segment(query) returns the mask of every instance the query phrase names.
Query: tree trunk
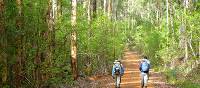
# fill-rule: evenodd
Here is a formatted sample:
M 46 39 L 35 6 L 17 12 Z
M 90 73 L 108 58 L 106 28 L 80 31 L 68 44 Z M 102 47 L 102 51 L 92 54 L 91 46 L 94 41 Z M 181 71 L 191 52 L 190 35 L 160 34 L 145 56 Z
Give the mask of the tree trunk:
M 96 0 L 92 0 L 92 9 L 93 13 L 92 11 L 92 17 L 95 18 L 96 16 L 96 14 L 97 10 L 96 12 L 97 8 L 97 1 Z
M 58 11 L 57 10 L 57 0 L 48 0 L 48 7 L 47 16 L 46 20 L 48 25 L 47 38 L 48 46 L 46 51 L 47 55 L 45 60 L 46 64 L 45 63 L 46 68 L 48 68 L 52 67 L 52 62 L 54 61 L 52 61 L 54 57 L 55 47 L 55 25 Z M 46 69 L 46 73 L 42 79 L 46 80 L 50 77 L 52 76 L 51 72 L 47 72 L 47 71 Z
M 184 62 L 186 62 L 188 58 L 188 45 L 186 35 L 185 38 L 184 44 L 185 50 L 185 55 Z
M 39 48 L 39 41 L 37 41 L 37 45 L 36 43 L 35 47 L 37 50 L 36 51 L 36 55 L 34 61 L 34 65 L 35 63 L 36 67 L 33 74 L 34 79 L 36 83 L 35 84 L 35 88 L 40 88 L 40 83 L 41 85 L 40 81 L 41 77 L 40 74 L 41 74 L 40 70 L 39 65 L 41 62 L 41 60 Z
M 184 2 L 185 8 L 189 8 L 189 0 L 184 0 Z
M 159 26 L 159 19 L 160 7 L 160 1 L 158 0 L 156 0 L 156 25 Z
M 173 20 L 173 4 L 172 0 L 169 0 L 170 4 L 169 6 L 170 8 L 169 12 L 170 10 L 169 14 L 170 12 L 170 19 L 171 27 L 170 25 L 172 33 L 173 37 L 175 37 L 174 34 L 175 36 L 174 27 L 173 23 L 174 25 Z
M 162 21 L 161 23 L 162 19 L 162 11 L 163 13 L 162 9 L 162 5 L 160 0 L 157 0 L 157 23 L 160 30 L 162 25 L 161 26 Z
M 127 2 L 128 6 L 127 11 L 128 9 L 127 14 L 128 12 L 127 16 L 127 20 L 128 22 L 127 31 L 130 27 L 130 13 L 129 15 L 130 11 L 130 1 L 128 0 L 128 4 Z
M 95 0 L 96 2 L 96 9 L 97 13 L 96 11 L 97 14 L 101 14 L 102 9 L 101 4 L 102 0 Z
M 199 43 L 199 51 L 198 56 L 200 59 L 200 40 Z
M 4 26 L 4 0 L 0 0 L 0 33 L 3 33 L 5 31 Z
M 169 21 L 168 23 L 169 20 L 168 19 L 169 15 L 168 17 L 169 13 L 168 15 L 169 11 L 169 5 L 168 0 L 166 0 L 166 15 L 167 13 L 166 22 L 166 27 L 168 31 L 169 29 L 168 30 Z
M 23 70 L 23 61 L 24 63 L 23 59 L 24 61 L 23 52 L 23 34 L 18 34 L 16 41 L 17 47 L 16 64 L 15 62 L 14 68 L 15 76 L 14 80 L 14 84 L 16 88 L 20 88 L 21 86 L 22 79 L 23 75 L 22 68 Z M 23 18 L 22 9 L 22 0 L 16 0 L 16 3 L 18 11 L 16 19 L 16 29 L 20 31 L 24 31 L 21 29 L 23 29 L 22 27 L 23 23 L 23 19 L 21 18 Z
M 183 23 L 185 28 L 184 35 L 184 42 L 185 52 L 185 56 L 184 61 L 186 62 L 188 58 L 188 45 L 187 40 L 188 42 L 187 36 L 186 32 L 187 34 L 186 29 L 187 31 L 186 24 L 187 26 L 186 21 L 186 16 L 187 14 L 186 9 L 187 9 L 189 5 L 189 1 L 188 0 L 184 0 L 185 3 L 186 1 L 186 4 L 184 8 L 183 17 Z M 187 4 L 187 2 L 188 2 L 188 3 Z
M 192 52 L 192 54 L 195 58 L 195 55 L 196 57 L 195 52 L 192 46 L 192 34 L 191 32 L 191 37 L 188 41 L 188 44 Z
M 108 16 L 111 21 L 112 19 L 112 0 L 109 0 L 108 7 Z
M 57 6 L 57 0 L 52 0 L 52 14 L 53 26 L 55 26 L 55 24 L 57 16 L 58 10 L 57 12 L 57 8 L 58 4 Z
M 87 12 L 88 22 L 89 26 L 90 25 L 91 17 L 91 12 L 90 5 L 91 7 L 91 2 L 92 1 L 88 0 Z
M 90 44 L 91 30 L 91 0 L 88 0 L 88 5 L 87 12 L 88 22 L 88 26 L 87 39 L 87 48 L 86 52 L 89 53 L 90 53 Z M 86 57 L 86 62 L 89 63 L 90 63 L 90 57 L 88 54 Z M 88 65 L 87 67 L 89 67 Z
M 76 23 L 77 25 L 76 21 L 77 9 L 76 10 L 77 6 L 77 0 L 72 0 L 72 6 L 71 4 L 72 8 L 71 21 L 72 28 L 71 37 L 71 60 L 72 74 L 75 81 L 78 77 L 77 62 L 77 42 L 76 38 L 77 40 L 76 29 Z
M 56 16 L 57 14 L 56 18 L 60 18 L 62 14 L 62 9 L 61 11 L 62 8 L 61 3 L 62 5 L 61 1 L 58 1 L 57 4 L 57 12 Z
M 117 16 L 118 6 L 118 1 L 120 0 L 116 0 L 114 1 L 113 10 L 113 16 L 115 17 L 112 17 L 116 20 L 117 20 Z
M 83 8 L 86 9 L 87 3 L 88 0 L 83 0 Z
M 106 16 L 107 6 L 107 0 L 104 0 L 104 13 Z
M 4 0 L 0 0 L 0 35 L 2 35 L 2 37 L 0 39 L 4 41 L 2 42 L 0 42 L 0 48 L 3 50 L 7 49 L 7 38 L 6 40 L 7 36 L 6 38 L 5 26 L 3 25 L 5 25 L 4 20 L 5 22 L 4 12 L 5 10 L 4 7 L 5 9 L 4 4 Z M 8 61 L 7 55 L 8 54 L 4 53 L 0 55 L 0 64 L 2 64 L 3 68 L 2 66 L 2 71 L 3 71 L 1 76 L 0 77 L 2 77 L 0 80 L 0 84 L 3 84 L 1 85 L 0 86 L 2 88 L 3 88 L 3 85 L 6 84 L 7 84 L 8 80 L 8 68 L 7 63 L 8 65 L 7 61 L 8 63 L 7 59 Z M 1 49 L 0 52 L 2 52 Z

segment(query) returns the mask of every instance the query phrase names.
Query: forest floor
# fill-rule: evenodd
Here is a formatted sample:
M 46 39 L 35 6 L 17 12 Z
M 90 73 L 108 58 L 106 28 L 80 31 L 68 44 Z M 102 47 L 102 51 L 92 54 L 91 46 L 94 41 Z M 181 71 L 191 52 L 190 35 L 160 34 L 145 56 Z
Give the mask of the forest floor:
M 140 78 L 139 63 L 140 59 L 139 56 L 140 55 L 135 52 L 130 51 L 126 51 L 122 60 L 122 63 L 125 69 L 125 73 L 122 77 L 121 86 L 121 88 L 141 88 L 140 85 Z M 156 72 L 155 73 L 153 69 L 150 69 L 150 76 L 148 82 L 148 88 L 176 88 L 168 84 L 164 81 L 164 75 L 163 77 L 160 73 Z M 93 79 L 94 82 L 92 84 L 94 88 L 115 88 L 114 83 L 114 79 L 112 79 L 111 75 L 106 75 L 108 76 L 100 76 L 93 78 L 89 78 L 92 79 Z

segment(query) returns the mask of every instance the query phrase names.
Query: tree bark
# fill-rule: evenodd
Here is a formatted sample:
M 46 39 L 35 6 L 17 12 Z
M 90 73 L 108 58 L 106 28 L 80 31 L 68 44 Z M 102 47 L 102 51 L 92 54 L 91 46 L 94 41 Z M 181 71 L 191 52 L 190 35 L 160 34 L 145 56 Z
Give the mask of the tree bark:
M 4 42 L 0 42 L 0 47 L 2 50 L 1 49 L 0 51 L 1 53 L 3 49 L 4 50 L 7 49 L 7 41 L 6 37 L 5 26 L 4 27 L 5 23 L 4 24 L 5 19 L 4 15 L 5 7 L 4 0 L 0 0 L 0 35 L 2 35 L 2 37 L 0 39 L 4 40 L 2 41 Z M 2 77 L 0 80 L 0 84 L 3 84 L 1 85 L 0 86 L 1 87 L 3 88 L 3 85 L 6 84 L 7 84 L 8 78 L 8 68 L 7 64 L 8 60 L 7 62 L 8 57 L 7 59 L 7 54 L 3 51 L 3 55 L 2 53 L 0 56 L 0 64 L 2 64 L 3 68 L 2 66 L 2 71 L 3 71 L 1 76 L 0 77 Z
M 116 21 L 117 20 L 118 8 L 118 4 L 119 0 L 115 0 L 114 2 L 113 9 L 113 17 Z
M 90 53 L 90 42 L 91 38 L 90 40 L 91 34 L 91 20 L 92 22 L 91 17 L 91 0 L 88 0 L 88 4 L 87 8 L 88 6 L 87 11 L 88 25 L 87 38 L 87 48 L 86 52 L 89 53 Z M 90 55 L 87 55 L 86 58 L 86 62 L 89 63 L 90 63 Z M 88 65 L 87 67 L 89 67 Z
M 169 6 L 170 8 L 169 12 L 170 10 L 169 14 L 170 12 L 170 20 L 171 26 L 170 25 L 171 28 L 172 33 L 171 31 L 172 34 L 174 38 L 175 37 L 174 34 L 175 36 L 174 27 L 173 23 L 174 25 L 173 20 L 173 4 L 172 0 L 169 0 L 170 4 Z
M 108 7 L 108 16 L 111 21 L 112 19 L 112 0 L 109 0 Z
M 188 58 L 188 45 L 186 35 L 185 38 L 184 44 L 185 50 L 185 55 L 184 62 L 186 62 Z
M 55 25 L 58 11 L 57 10 L 57 5 L 58 7 L 57 2 L 57 0 L 48 0 L 48 7 L 46 19 L 48 25 L 47 38 L 48 46 L 46 50 L 46 53 L 47 55 L 45 59 L 46 65 L 45 63 L 46 68 L 48 68 L 52 67 L 52 62 L 54 61 L 52 61 L 54 57 L 55 47 Z M 47 69 L 45 75 L 43 75 L 42 80 L 46 80 L 50 77 L 52 76 L 51 72 L 48 72 Z
M 40 70 L 39 65 L 41 62 L 41 58 L 39 48 L 39 41 L 37 41 L 37 45 L 36 43 L 35 48 L 37 48 L 36 53 L 36 54 L 34 61 L 35 66 L 36 64 L 36 69 L 35 67 L 33 75 L 35 82 L 36 80 L 35 87 L 36 88 L 40 88 L 40 83 L 41 85 L 40 81 L 41 77 L 40 74 L 41 74 Z
M 184 0 L 184 2 L 185 8 L 189 8 L 189 0 Z
M 92 11 L 92 17 L 95 18 L 97 13 L 96 14 L 97 10 L 96 12 L 97 8 L 97 1 L 96 0 L 92 0 L 92 9 L 93 13 Z
M 127 11 L 128 15 L 127 13 L 127 20 L 128 22 L 127 31 L 130 27 L 130 13 L 129 15 L 130 11 L 130 1 L 128 0 L 128 4 L 127 2 L 128 6 Z
M 188 41 L 187 36 L 186 32 L 187 34 L 186 29 L 187 31 L 186 25 L 186 21 L 187 9 L 189 5 L 189 1 L 188 0 L 184 0 L 185 3 L 186 1 L 186 4 L 184 8 L 183 17 L 183 22 L 181 23 L 183 23 L 185 28 L 184 35 L 184 42 L 185 52 L 185 56 L 184 61 L 186 62 L 188 58 L 188 45 L 187 41 Z M 188 2 L 188 3 L 187 4 L 187 2 Z
M 169 23 L 168 21 L 170 20 L 168 20 L 169 14 L 169 5 L 168 0 L 166 0 L 166 15 L 167 13 L 166 21 L 166 25 L 167 23 L 166 27 L 169 32 L 169 27 L 168 29 L 169 25 L 168 27 Z
M 22 79 L 23 75 L 23 71 L 22 73 L 24 59 L 23 54 L 24 50 L 23 52 L 23 34 L 18 34 L 16 41 L 17 49 L 16 62 L 14 66 L 15 77 L 14 80 L 14 84 L 16 88 L 20 88 L 21 86 Z M 22 6 L 22 2 L 24 1 L 20 0 L 16 0 L 17 9 L 18 9 L 16 20 L 16 29 L 20 31 L 24 31 L 22 30 L 23 28 L 23 19 Z
M 88 1 L 87 12 L 88 22 L 89 26 L 90 25 L 91 17 L 91 8 L 90 10 L 91 5 L 91 1 L 89 0 Z
M 4 0 L 0 0 L 0 33 L 3 33 L 5 31 L 4 26 Z
M 199 52 L 198 56 L 200 59 L 200 39 L 199 42 Z
M 104 0 L 104 13 L 106 16 L 107 6 L 107 0 Z
M 71 21 L 72 28 L 71 37 L 71 60 L 72 74 L 75 81 L 78 77 L 77 62 L 77 42 L 76 38 L 77 40 L 76 30 L 76 26 L 77 22 L 76 24 L 77 9 L 76 10 L 77 6 L 77 0 L 72 0 L 72 5 L 71 3 L 72 8 Z
M 156 23 L 158 27 L 159 25 L 159 19 L 160 7 L 160 1 L 158 0 L 156 0 Z
M 56 16 L 57 14 L 56 18 L 60 18 L 62 14 L 62 9 L 61 11 L 62 8 L 61 3 L 62 5 L 61 1 L 57 1 L 57 12 Z

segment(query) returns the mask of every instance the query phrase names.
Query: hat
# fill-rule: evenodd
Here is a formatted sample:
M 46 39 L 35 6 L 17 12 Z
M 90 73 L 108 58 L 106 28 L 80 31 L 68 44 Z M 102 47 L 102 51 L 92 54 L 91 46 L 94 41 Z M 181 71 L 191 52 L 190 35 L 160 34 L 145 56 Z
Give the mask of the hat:
M 115 60 L 115 62 L 119 62 L 119 60 Z

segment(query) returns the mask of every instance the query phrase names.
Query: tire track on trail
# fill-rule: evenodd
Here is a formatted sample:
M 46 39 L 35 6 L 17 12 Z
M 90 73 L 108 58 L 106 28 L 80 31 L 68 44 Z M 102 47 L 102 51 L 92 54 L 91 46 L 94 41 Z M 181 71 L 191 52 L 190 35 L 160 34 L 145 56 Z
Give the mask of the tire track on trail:
M 128 51 L 124 53 L 124 56 L 122 60 L 121 60 L 123 65 L 125 69 L 125 72 L 123 76 L 122 77 L 121 84 L 121 88 L 141 88 L 140 83 L 141 85 L 140 80 L 140 76 L 139 65 L 140 59 L 139 55 L 136 52 Z M 148 82 L 148 88 L 174 88 L 176 87 L 168 86 L 167 85 L 166 83 L 161 80 L 163 80 L 161 75 L 160 74 L 155 72 L 151 69 L 150 70 L 150 76 Z M 114 83 L 114 78 L 113 80 L 111 76 L 105 76 L 101 78 L 97 80 L 96 79 L 97 85 L 95 88 L 115 88 Z M 155 86 L 156 85 L 158 86 Z

